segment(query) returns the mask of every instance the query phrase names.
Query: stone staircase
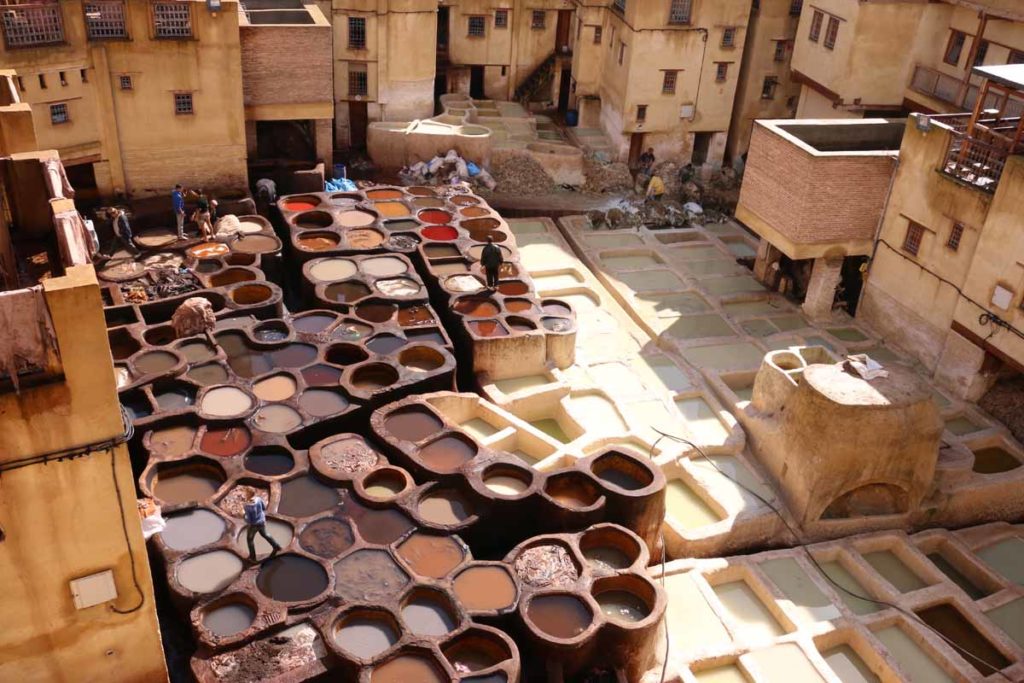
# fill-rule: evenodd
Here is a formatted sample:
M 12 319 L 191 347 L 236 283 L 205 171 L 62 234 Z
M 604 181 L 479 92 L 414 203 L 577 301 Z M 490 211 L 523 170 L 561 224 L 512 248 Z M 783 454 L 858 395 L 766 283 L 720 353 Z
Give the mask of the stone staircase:
M 525 107 L 539 92 L 543 91 L 545 85 L 549 86 L 553 77 L 556 58 L 556 54 L 553 50 L 544 61 L 540 63 L 516 89 L 513 97 Z

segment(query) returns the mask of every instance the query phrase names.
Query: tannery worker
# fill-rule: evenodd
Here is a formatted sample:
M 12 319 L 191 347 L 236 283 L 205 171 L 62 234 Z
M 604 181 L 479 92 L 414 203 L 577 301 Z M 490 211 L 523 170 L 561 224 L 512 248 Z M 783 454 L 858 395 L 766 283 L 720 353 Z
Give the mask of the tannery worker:
M 486 285 L 488 289 L 496 289 L 498 285 L 500 268 L 503 262 L 503 258 L 502 253 L 499 247 L 493 243 L 493 238 L 488 236 L 487 241 L 482 251 L 480 261 L 484 269 L 486 277 Z
M 639 168 L 641 173 L 645 175 L 650 175 L 653 169 L 655 162 L 655 157 L 653 148 L 649 148 L 639 156 Z
M 111 209 L 112 224 L 115 240 L 123 243 L 132 254 L 138 254 L 139 250 L 134 243 L 131 229 L 126 212 L 120 208 L 115 207 Z
M 250 495 L 249 499 L 244 505 L 244 517 L 247 525 L 246 534 L 250 562 L 257 562 L 254 541 L 256 534 L 260 535 L 271 545 L 272 549 L 269 557 L 274 557 L 281 549 L 280 544 L 266 531 L 266 503 L 254 490 Z
M 193 215 L 193 219 L 198 225 L 205 240 L 211 240 L 213 237 L 213 231 L 211 205 L 209 200 L 201 189 L 198 194 L 197 208 Z
M 172 202 L 172 208 L 175 216 L 178 240 L 182 240 L 185 238 L 184 231 L 185 209 L 185 202 L 184 191 L 182 185 L 176 184 L 171 196 Z
M 653 175 L 649 182 L 646 194 L 646 198 L 652 198 L 656 201 L 660 201 L 665 193 L 666 189 L 663 180 L 657 175 Z

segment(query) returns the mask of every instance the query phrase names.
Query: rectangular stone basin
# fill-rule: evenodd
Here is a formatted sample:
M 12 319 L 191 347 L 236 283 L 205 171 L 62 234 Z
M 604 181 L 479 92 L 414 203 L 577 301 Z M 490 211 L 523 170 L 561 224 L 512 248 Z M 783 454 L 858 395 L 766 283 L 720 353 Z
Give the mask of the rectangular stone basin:
M 841 612 L 821 590 L 817 587 L 795 559 L 791 557 L 782 557 L 761 563 L 759 567 L 785 596 L 793 611 L 802 623 L 807 624 L 835 619 L 841 617 Z
M 681 349 L 681 352 L 685 359 L 699 368 L 708 368 L 716 370 L 756 369 L 760 366 L 764 353 L 757 347 L 749 343 L 741 342 L 739 343 L 703 346 Z
M 713 586 L 713 590 L 730 617 L 738 639 L 765 639 L 777 637 L 783 634 L 784 630 L 769 610 L 745 581 L 739 580 Z
M 724 425 L 719 417 L 704 398 L 697 397 L 676 400 L 675 405 L 680 415 L 686 422 L 688 427 L 693 435 L 701 444 L 712 445 L 722 444 L 731 435 Z

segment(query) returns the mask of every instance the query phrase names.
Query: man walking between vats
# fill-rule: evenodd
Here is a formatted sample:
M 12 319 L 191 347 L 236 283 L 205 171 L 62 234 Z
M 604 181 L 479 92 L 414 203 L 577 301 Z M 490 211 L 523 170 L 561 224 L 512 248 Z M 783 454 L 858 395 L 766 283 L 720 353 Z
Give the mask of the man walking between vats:
M 134 243 L 133 236 L 126 212 L 122 208 L 115 207 L 111 209 L 112 224 L 115 240 L 123 243 L 130 253 L 134 255 L 141 253 Z
M 198 190 L 197 208 L 194 213 L 193 219 L 198 225 L 205 240 L 211 240 L 213 237 L 213 230 L 211 208 L 210 200 L 206 196 L 202 190 Z
M 172 208 L 175 216 L 178 240 L 184 240 L 185 201 L 183 185 L 176 184 L 171 196 L 172 200 Z
M 266 531 L 266 503 L 254 490 L 250 495 L 249 499 L 244 505 L 244 517 L 247 525 L 246 536 L 249 554 L 248 560 L 252 563 L 257 562 L 254 540 L 257 533 L 261 536 L 273 547 L 269 558 L 274 557 L 281 549 L 280 544 Z
M 502 252 L 498 246 L 493 243 L 493 237 L 487 236 L 487 242 L 483 248 L 480 261 L 485 271 L 487 288 L 492 290 L 497 288 L 499 280 L 499 273 L 503 260 Z

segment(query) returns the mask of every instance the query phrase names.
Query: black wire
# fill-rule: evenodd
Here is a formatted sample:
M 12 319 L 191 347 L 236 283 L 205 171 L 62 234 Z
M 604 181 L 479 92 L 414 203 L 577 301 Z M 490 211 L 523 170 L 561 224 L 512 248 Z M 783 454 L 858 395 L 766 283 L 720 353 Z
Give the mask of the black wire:
M 664 437 L 685 444 L 696 450 L 702 458 L 712 465 L 721 475 L 758 499 L 776 514 L 796 540 L 799 547 L 819 572 L 833 585 L 854 598 L 892 608 L 936 634 L 963 657 L 979 662 L 984 666 L 1012 683 L 1012 679 L 990 663 L 963 648 L 934 628 L 915 614 L 893 603 L 858 594 L 835 581 L 822 567 L 810 552 L 804 540 L 789 523 L 779 509 L 763 497 L 726 473 L 711 460 L 699 446 L 689 440 L 666 433 L 652 426 L 652 430 L 660 435 L 651 449 L 652 455 L 655 445 Z M 663 586 L 664 584 L 664 565 L 663 567 Z M 664 683 L 664 669 L 662 681 Z
M 137 605 L 124 611 L 111 605 L 110 610 L 118 614 L 131 614 L 141 609 L 145 603 L 145 595 L 138 578 L 134 553 L 127 527 L 126 516 L 119 483 L 116 473 L 116 448 L 112 447 L 110 451 L 111 459 L 111 473 L 120 512 L 121 525 L 131 564 L 132 579 L 140 600 Z M 134 436 L 134 427 L 132 421 L 128 415 L 126 409 L 121 407 L 122 418 L 125 428 L 124 436 L 126 442 Z

